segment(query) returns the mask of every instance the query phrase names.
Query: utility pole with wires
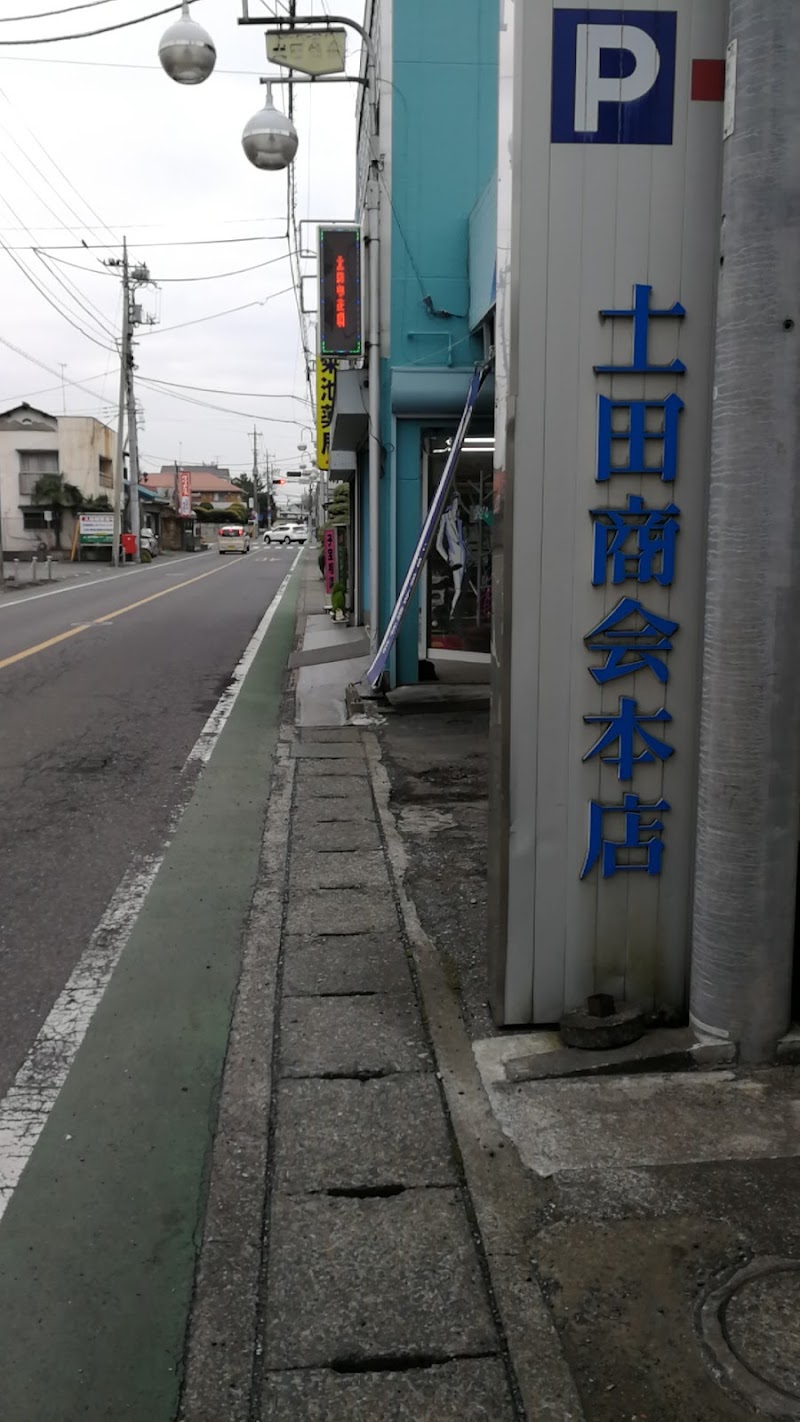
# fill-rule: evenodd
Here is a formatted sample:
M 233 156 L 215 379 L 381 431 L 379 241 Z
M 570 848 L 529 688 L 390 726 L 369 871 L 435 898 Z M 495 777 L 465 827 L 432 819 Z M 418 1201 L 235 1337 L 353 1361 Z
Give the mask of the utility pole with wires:
M 139 324 L 154 324 L 152 316 L 143 318 L 141 308 L 133 300 L 133 294 L 138 287 L 151 284 L 148 268 L 143 264 L 129 266 L 127 240 L 123 237 L 123 254 L 121 258 L 108 258 L 103 265 L 120 269 L 123 288 L 121 339 L 119 344 L 120 365 L 119 405 L 113 495 L 113 538 L 112 557 L 115 566 L 119 564 L 124 495 L 125 417 L 127 413 L 130 452 L 129 499 L 129 514 L 131 531 L 136 537 L 134 560 L 140 561 L 140 515 L 138 490 L 140 477 L 134 382 L 133 329 Z
M 253 471 L 252 475 L 253 483 L 253 514 L 255 530 L 257 536 L 259 525 L 259 476 L 257 443 L 258 437 L 257 427 L 254 425 L 252 433 L 253 441 Z
M 723 157 L 721 257 L 717 314 L 706 586 L 690 1013 L 698 1036 L 736 1043 L 742 1062 L 770 1061 L 791 1020 L 791 984 L 800 989 L 800 958 L 796 957 L 800 668 L 795 648 L 800 594 L 800 321 L 800 179 L 797 160 L 800 125 L 800 8 L 795 0 L 731 0 L 729 12 L 728 89 Z

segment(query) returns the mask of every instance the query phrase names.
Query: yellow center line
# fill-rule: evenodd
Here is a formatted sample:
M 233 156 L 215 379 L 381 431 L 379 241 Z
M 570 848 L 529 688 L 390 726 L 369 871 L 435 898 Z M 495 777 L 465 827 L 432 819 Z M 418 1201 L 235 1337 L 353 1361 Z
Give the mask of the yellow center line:
M 74 627 L 64 632 L 14 654 L 0 661 L 0 670 L 23 660 L 82 633 L 92 626 L 110 621 L 142 606 L 225 570 L 225 567 L 218 567 L 164 589 L 86 623 Z

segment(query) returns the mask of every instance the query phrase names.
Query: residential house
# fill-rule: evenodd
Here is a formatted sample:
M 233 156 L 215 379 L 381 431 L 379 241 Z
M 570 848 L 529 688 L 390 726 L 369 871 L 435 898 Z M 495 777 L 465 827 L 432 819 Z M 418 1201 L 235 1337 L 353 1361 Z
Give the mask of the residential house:
M 156 491 L 163 497 L 174 503 L 177 489 L 177 481 L 179 473 L 189 474 L 190 478 L 192 507 L 208 502 L 215 510 L 222 511 L 235 502 L 241 502 L 245 497 L 241 489 L 231 482 L 229 469 L 215 465 L 188 464 L 174 465 L 163 465 L 160 471 L 143 475 L 143 484 L 148 491 Z
M 87 499 L 105 495 L 111 500 L 116 439 L 114 431 L 92 417 L 63 415 L 57 416 L 23 403 L 0 414 L 0 540 L 4 557 L 33 555 L 42 542 L 50 549 L 55 545 L 54 520 L 46 518 L 47 506 L 34 504 L 32 496 L 38 480 L 42 475 L 54 475 L 77 487 Z M 74 526 L 72 514 L 64 513 L 61 531 L 62 546 L 69 547 Z

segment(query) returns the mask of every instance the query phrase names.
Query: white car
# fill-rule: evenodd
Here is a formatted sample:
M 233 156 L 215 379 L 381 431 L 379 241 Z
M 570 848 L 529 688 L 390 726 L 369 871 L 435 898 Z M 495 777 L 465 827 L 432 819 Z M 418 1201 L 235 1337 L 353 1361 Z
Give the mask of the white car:
M 268 546 L 274 544 L 290 545 L 292 543 L 305 543 L 308 536 L 308 529 L 306 524 L 294 522 L 281 522 L 275 524 L 263 533 L 263 543 Z
M 218 533 L 218 550 L 220 555 L 226 552 L 232 552 L 245 554 L 249 552 L 251 539 L 248 529 L 241 525 L 221 526 Z
M 150 528 L 142 528 L 140 532 L 140 547 L 143 552 L 149 553 L 151 557 L 155 557 L 159 552 L 159 546 L 157 537 L 154 531 Z

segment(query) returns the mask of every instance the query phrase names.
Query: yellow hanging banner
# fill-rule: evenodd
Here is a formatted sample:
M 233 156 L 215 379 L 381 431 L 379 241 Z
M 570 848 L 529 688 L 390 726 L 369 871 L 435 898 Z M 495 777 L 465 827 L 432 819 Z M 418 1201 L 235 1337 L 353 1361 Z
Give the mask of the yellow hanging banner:
M 330 442 L 336 379 L 336 362 L 318 355 L 316 369 L 317 467 L 321 470 L 328 470 L 330 461 Z

